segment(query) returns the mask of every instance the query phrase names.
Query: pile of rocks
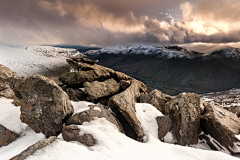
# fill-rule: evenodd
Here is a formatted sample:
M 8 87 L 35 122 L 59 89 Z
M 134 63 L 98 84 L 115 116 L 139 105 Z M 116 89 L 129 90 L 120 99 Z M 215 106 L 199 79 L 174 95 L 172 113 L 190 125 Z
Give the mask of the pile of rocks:
M 79 126 L 84 122 L 89 122 L 95 119 L 93 117 L 104 118 L 115 125 L 119 131 L 125 134 L 129 137 L 142 142 L 144 135 L 143 128 L 136 115 L 135 103 L 150 103 L 161 112 L 165 115 L 156 118 L 158 126 L 158 138 L 163 141 L 166 134 L 171 132 L 175 139 L 175 143 L 184 146 L 197 144 L 199 140 L 204 138 L 206 143 L 213 149 L 220 148 L 232 154 L 236 154 L 236 147 L 238 147 L 239 141 L 235 136 L 240 134 L 240 120 L 235 114 L 219 106 L 211 105 L 203 101 L 197 94 L 191 93 L 182 93 L 175 97 L 167 95 L 158 90 L 154 90 L 148 93 L 147 88 L 143 83 L 125 74 L 96 64 L 98 62 L 89 59 L 80 57 L 81 58 L 72 58 L 67 60 L 71 72 L 60 75 L 59 80 L 65 85 L 61 88 L 54 81 L 45 77 L 39 75 L 26 77 L 19 77 L 8 69 L 8 76 L 2 76 L 6 69 L 0 69 L 0 87 L 5 85 L 10 90 L 14 93 L 12 97 L 5 96 L 9 98 L 17 97 L 21 104 L 21 121 L 29 125 L 37 133 L 41 132 L 53 141 L 57 139 L 50 136 L 57 136 L 62 132 L 63 139 L 67 141 L 77 141 L 88 146 L 96 145 L 96 141 L 92 135 L 88 134 L 78 134 L 81 130 Z M 16 139 L 18 135 L 10 131 L 3 126 L 0 126 L 0 145 L 6 145 Z M 93 102 L 97 105 L 90 105 L 89 110 L 75 114 L 70 100 L 79 101 L 85 100 Z M 30 147 L 25 151 L 19 155 L 13 158 L 14 159 L 32 154 L 34 151 L 30 148 L 41 148 L 44 141 Z M 208 136 L 202 136 L 202 132 L 214 138 L 216 142 L 209 140 Z

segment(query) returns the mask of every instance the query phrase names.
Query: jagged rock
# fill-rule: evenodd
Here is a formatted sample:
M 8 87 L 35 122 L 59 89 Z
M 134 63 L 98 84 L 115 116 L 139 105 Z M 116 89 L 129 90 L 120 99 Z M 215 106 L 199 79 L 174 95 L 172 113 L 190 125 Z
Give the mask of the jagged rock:
M 108 110 L 103 107 L 106 107 L 100 104 L 96 104 L 98 105 L 89 105 L 90 109 L 86 111 L 79 113 L 74 114 L 73 116 L 66 121 L 66 125 L 71 125 L 73 124 L 78 125 L 82 125 L 83 122 L 89 122 L 95 119 L 94 118 L 94 117 L 103 118 L 107 118 L 105 119 L 112 123 L 118 128 L 120 132 L 124 133 L 124 131 L 121 124 L 113 114 Z
M 64 84 L 70 87 L 74 88 L 78 88 L 82 87 L 84 82 L 91 82 L 97 80 L 101 80 L 99 81 L 105 80 L 109 78 L 110 78 L 110 73 L 108 71 L 104 70 L 89 70 L 91 71 L 87 71 L 71 72 L 65 73 L 61 75 L 60 74 L 59 80 Z
M 89 146 L 93 146 L 97 143 L 96 142 L 92 135 L 88 134 L 85 134 L 81 135 L 80 132 L 81 131 L 79 127 L 75 125 L 70 125 L 72 126 L 66 126 L 64 127 L 62 132 L 62 136 L 65 141 L 77 141 L 85 145 Z
M 161 116 L 156 118 L 158 126 L 158 137 L 161 141 L 163 139 L 165 135 L 169 132 L 172 126 L 172 121 L 168 115 L 164 116 Z
M 83 71 L 98 70 L 98 71 L 107 72 L 111 75 L 111 78 L 113 78 L 117 81 L 120 82 L 122 80 L 132 80 L 133 78 L 123 73 L 115 71 L 109 68 L 105 67 L 104 67 L 100 65 L 94 64 L 96 65 L 91 65 L 86 63 L 74 61 L 72 58 L 66 60 L 68 64 L 71 71 L 76 71 L 74 72 Z
M 122 115 L 130 125 L 136 134 L 138 139 L 141 140 L 143 137 L 144 136 L 143 129 L 140 122 L 139 121 L 136 116 L 135 111 L 136 113 L 135 104 L 139 98 L 141 93 L 144 92 L 146 92 L 147 88 L 142 82 L 136 80 L 132 80 L 131 85 L 124 91 L 116 95 L 115 95 L 109 99 L 108 103 L 110 107 L 116 115 L 121 114 L 123 114 Z M 126 133 L 127 133 L 125 128 L 124 128 Z M 120 121 L 122 124 L 121 120 Z
M 121 79 L 120 84 L 122 90 L 126 90 L 131 84 L 131 81 L 127 80 L 122 80 Z
M 51 137 L 50 137 L 47 139 L 42 140 L 33 145 L 29 147 L 25 150 L 21 152 L 21 153 L 10 159 L 11 160 L 24 160 L 28 157 L 32 155 L 38 150 L 50 145 L 52 143 L 56 141 L 57 139 L 57 137 L 53 136 Z
M 149 93 L 150 94 L 146 93 L 142 93 L 140 96 L 140 102 L 143 103 L 149 103 L 159 110 L 160 112 L 164 113 L 165 104 L 171 100 L 174 99 L 169 95 L 165 94 L 160 91 L 156 89 L 154 89 L 154 90 Z
M 19 135 L 11 131 L 2 125 L 0 123 L 0 147 L 5 146 L 16 140 L 19 136 Z
M 68 95 L 70 100 L 75 101 L 82 101 L 86 99 L 87 97 L 86 93 L 80 89 L 76 88 L 69 88 L 65 86 L 62 87 L 62 88 Z
M 227 107 L 223 108 L 226 109 L 233 113 L 237 115 L 238 119 L 240 116 L 240 106 L 234 106 L 232 107 Z
M 75 57 L 70 59 L 74 60 L 73 61 L 77 62 L 81 62 L 86 63 L 92 65 L 96 64 L 98 61 L 99 60 L 93 60 L 83 57 Z
M 176 139 L 178 144 L 183 146 L 187 145 L 196 144 L 198 141 L 198 135 L 200 127 L 200 117 L 201 111 L 200 102 L 200 98 L 197 94 L 193 93 L 181 93 L 181 94 L 177 96 L 172 100 L 170 102 L 166 103 L 165 110 L 165 114 L 169 115 L 172 120 L 172 131 L 173 135 Z
M 100 98 L 108 96 L 116 93 L 119 92 L 120 88 L 120 84 L 116 82 L 113 78 L 112 78 L 102 82 L 95 81 L 91 82 L 85 82 L 83 85 L 85 89 L 85 91 L 91 99 L 95 100 Z
M 14 72 L 13 72 L 8 68 L 5 66 L 0 64 L 0 98 L 1 96 L 3 97 L 10 98 L 8 99 L 13 99 L 14 97 L 14 93 L 10 87 L 8 83 L 7 78 L 12 77 L 18 77 L 18 75 Z
M 202 116 L 201 117 L 201 127 L 203 131 L 207 134 L 209 134 L 215 139 L 231 153 L 235 153 L 235 149 L 236 147 L 240 147 L 239 141 L 235 136 L 240 134 L 240 121 L 238 117 L 234 114 L 231 112 L 226 110 L 222 107 L 208 104 L 205 108 L 205 110 Z
M 73 108 L 71 103 L 69 100 L 68 96 L 54 81 L 42 76 L 37 75 L 35 76 L 24 77 L 16 78 L 9 78 L 10 86 L 13 90 L 15 94 L 21 102 L 21 115 L 20 117 L 21 121 L 27 124 L 37 133 L 41 132 L 48 137 L 57 135 L 61 132 L 62 128 L 63 121 L 68 118 L 74 113 Z

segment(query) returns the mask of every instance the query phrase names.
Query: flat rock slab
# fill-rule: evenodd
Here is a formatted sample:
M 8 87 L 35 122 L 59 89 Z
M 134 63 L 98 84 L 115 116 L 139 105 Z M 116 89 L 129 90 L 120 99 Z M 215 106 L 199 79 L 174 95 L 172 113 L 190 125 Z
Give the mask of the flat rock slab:
M 91 71 L 87 71 L 71 72 L 65 73 L 61 75 L 60 74 L 59 80 L 64 84 L 70 87 L 75 88 L 80 88 L 82 87 L 84 82 L 91 82 L 96 80 L 100 81 L 105 80 L 110 78 L 110 73 L 108 71 L 104 70 L 89 70 Z
M 89 122 L 93 120 L 94 120 L 95 117 L 100 118 L 107 118 L 105 119 L 112 123 L 118 128 L 120 132 L 124 133 L 124 132 L 123 128 L 121 124 L 118 120 L 112 113 L 112 112 L 104 108 L 106 107 L 100 104 L 96 104 L 98 105 L 89 105 L 90 109 L 86 111 L 74 114 L 73 116 L 66 121 L 66 125 L 71 125 L 73 124 L 78 125 L 82 125 L 83 122 Z
M 198 141 L 198 136 L 200 128 L 200 121 L 201 111 L 200 102 L 200 98 L 197 94 L 193 93 L 181 93 L 181 94 L 177 96 L 171 101 L 167 103 L 166 102 L 165 110 L 165 114 L 169 115 L 169 116 L 172 120 L 172 131 L 173 135 L 176 139 L 178 144 L 183 146 L 187 145 L 196 144 Z
M 38 150 L 50 145 L 52 143 L 57 140 L 57 137 L 52 136 L 52 137 L 47 138 L 49 139 L 42 140 L 33 145 L 29 147 L 25 150 L 21 152 L 21 153 L 14 157 L 9 160 L 24 160 L 28 157 L 32 155 Z
M 240 134 L 240 121 L 238 117 L 233 113 L 224 109 L 223 107 L 208 104 L 205 108 L 205 110 L 202 116 L 201 117 L 201 127 L 203 131 L 207 134 L 209 134 L 215 139 L 223 146 L 232 154 L 239 152 L 239 149 L 240 145 L 239 141 L 235 136 Z
M 136 80 L 132 80 L 131 85 L 124 91 L 116 95 L 115 95 L 109 99 L 108 103 L 111 109 L 117 114 L 122 114 L 122 115 L 134 130 L 139 140 L 143 138 L 144 135 L 142 126 L 141 125 L 141 124 L 137 118 L 135 112 L 136 114 L 135 104 L 139 98 L 141 93 L 142 92 L 146 92 L 147 88 L 142 82 Z
M 5 127 L 0 124 L 0 147 L 5 146 L 16 140 L 19 136 L 19 135 L 11 131 Z
M 54 81 L 42 76 L 37 75 L 35 76 L 24 77 L 18 78 L 9 78 L 10 85 L 13 90 L 15 94 L 21 102 L 21 115 L 20 117 L 21 121 L 27 124 L 37 133 L 41 132 L 48 137 L 52 136 L 56 136 L 61 133 L 63 121 L 68 118 L 72 115 L 74 111 L 71 103 L 67 95 Z
M 96 144 L 96 140 L 94 139 L 92 135 L 88 134 L 84 134 L 82 135 L 80 134 L 81 130 L 78 126 L 74 125 L 70 125 L 72 126 L 66 126 L 63 128 L 62 135 L 64 140 L 67 141 L 77 141 L 85 145 L 90 146 L 94 146 Z
M 91 99 L 95 100 L 101 98 L 114 94 L 120 91 L 120 84 L 117 82 L 112 78 L 102 82 L 95 81 L 91 82 L 85 82 L 83 85 L 85 89 L 85 91 Z

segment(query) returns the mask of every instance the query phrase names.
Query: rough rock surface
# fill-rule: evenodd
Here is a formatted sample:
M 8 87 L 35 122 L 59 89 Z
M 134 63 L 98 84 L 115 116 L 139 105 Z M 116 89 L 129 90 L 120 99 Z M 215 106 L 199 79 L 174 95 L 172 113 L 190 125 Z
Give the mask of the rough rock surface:
M 105 119 L 112 123 L 118 128 L 120 132 L 124 133 L 122 126 L 115 116 L 109 110 L 105 109 L 103 105 L 99 104 L 96 105 L 89 105 L 90 109 L 86 111 L 74 114 L 73 116 L 66 121 L 66 125 L 70 125 L 74 124 L 78 125 L 82 125 L 83 122 L 89 122 L 93 120 L 94 120 L 95 117 L 100 118 L 107 118 Z
M 208 104 L 201 118 L 201 127 L 203 131 L 207 134 L 209 134 L 215 139 L 231 153 L 235 153 L 235 147 L 240 147 L 240 145 L 239 141 L 235 136 L 240 134 L 240 121 L 238 117 L 234 114 L 231 112 L 226 110 L 222 107 Z
M 73 61 L 77 62 L 81 62 L 86 63 L 92 65 L 96 64 L 98 61 L 99 60 L 93 60 L 83 57 L 75 57 L 70 59 L 74 60 Z
M 144 93 L 143 92 L 140 96 L 140 102 L 143 103 L 149 103 L 159 110 L 160 112 L 164 113 L 165 104 L 171 100 L 174 99 L 169 95 L 165 94 L 160 91 L 156 89 L 154 89 L 154 90 L 149 93 L 150 94 Z
M 201 111 L 200 102 L 200 98 L 197 94 L 193 93 L 181 93 L 181 94 L 177 96 L 171 101 L 167 103 L 166 102 L 165 110 L 165 114 L 169 115 L 172 120 L 172 127 L 173 135 L 176 139 L 178 144 L 183 146 L 187 145 L 196 144 L 198 141 L 198 137 L 200 126 L 200 119 Z
M 121 79 L 120 84 L 122 90 L 125 90 L 131 85 L 131 81 L 129 80 L 122 80 Z
M 223 109 L 226 109 L 233 113 L 237 115 L 237 117 L 240 117 L 240 106 L 235 106 L 231 107 L 227 107 Z
M 96 142 L 92 135 L 88 134 L 85 134 L 81 135 L 80 132 L 81 131 L 79 127 L 75 125 L 70 125 L 72 126 L 66 126 L 64 127 L 62 132 L 62 136 L 65 141 L 77 141 L 85 145 L 89 146 L 93 146 L 97 143 Z
M 50 145 L 52 143 L 57 140 L 57 137 L 51 136 L 53 137 L 50 137 L 47 139 L 42 140 L 33 145 L 29 147 L 25 150 L 16 156 L 10 159 L 11 160 L 24 160 L 28 157 L 32 155 L 38 150 Z
M 95 81 L 91 82 L 85 82 L 83 85 L 85 89 L 85 91 L 91 99 L 95 100 L 100 98 L 108 96 L 116 93 L 119 92 L 120 88 L 120 84 L 117 82 L 112 78 L 102 82 Z
M 68 96 L 54 81 L 42 76 L 37 75 L 35 76 L 24 77 L 18 78 L 9 78 L 10 85 L 13 90 L 15 94 L 21 102 L 21 115 L 20 117 L 21 121 L 27 124 L 37 133 L 41 132 L 48 137 L 57 135 L 61 132 L 62 128 L 63 121 L 68 118 L 74 113 L 73 108 L 71 103 L 69 100 Z
M 8 83 L 7 78 L 12 77 L 18 77 L 18 75 L 14 72 L 13 72 L 8 68 L 5 66 L 0 64 L 0 96 L 7 97 L 5 98 L 13 99 L 14 97 L 14 93 L 11 88 L 10 88 Z
M 84 82 L 91 82 L 96 80 L 101 81 L 105 80 L 109 78 L 110 78 L 110 73 L 108 71 L 104 70 L 89 70 L 91 71 L 87 71 L 71 72 L 65 73 L 61 75 L 60 74 L 59 80 L 64 84 L 70 87 L 75 88 L 80 88 L 82 87 Z
M 156 118 L 158 126 L 158 137 L 161 141 L 163 139 L 165 135 L 169 132 L 172 126 L 172 121 L 168 115 L 164 116 L 161 116 Z
M 133 129 L 134 130 L 136 134 L 138 139 L 141 140 L 143 137 L 144 136 L 143 129 L 140 122 L 139 121 L 136 116 L 135 111 L 136 113 L 135 104 L 139 98 L 141 93 L 144 92 L 146 92 L 147 88 L 142 82 L 136 80 L 132 80 L 131 85 L 124 91 L 116 95 L 115 95 L 109 99 L 108 103 L 110 107 L 116 115 L 118 114 L 122 114 L 123 116 Z
M 19 137 L 19 135 L 11 131 L 5 127 L 0 124 L 0 147 L 5 146 L 14 141 Z
M 86 99 L 87 97 L 86 93 L 80 89 L 76 88 L 69 88 L 65 86 L 62 87 L 62 88 L 68 95 L 70 100 L 75 101 L 82 101 Z
M 108 72 L 111 76 L 112 79 L 113 77 L 116 81 L 120 82 L 118 81 L 125 80 L 132 80 L 133 78 L 123 73 L 115 71 L 109 68 L 105 67 L 104 67 L 100 65 L 94 64 L 96 65 L 92 65 L 85 63 L 81 62 L 77 62 L 77 61 L 71 58 L 66 60 L 68 64 L 71 71 L 76 71 L 74 72 L 83 71 L 97 70 L 99 71 Z

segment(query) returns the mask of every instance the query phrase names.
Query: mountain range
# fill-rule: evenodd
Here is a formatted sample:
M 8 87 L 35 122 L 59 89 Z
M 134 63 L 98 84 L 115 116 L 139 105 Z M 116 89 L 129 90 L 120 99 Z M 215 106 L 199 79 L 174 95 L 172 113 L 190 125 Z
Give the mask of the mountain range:
M 129 46 L 125 47 L 114 47 L 104 48 L 97 50 L 89 50 L 83 54 L 92 59 L 98 59 L 100 64 L 114 69 L 128 74 L 144 82 L 149 88 L 156 88 L 171 95 L 175 95 L 185 91 L 186 92 L 206 93 L 211 92 L 216 92 L 240 87 L 239 78 L 240 80 L 240 67 L 239 63 L 240 53 L 240 49 L 231 47 L 226 48 L 212 47 L 218 49 L 213 51 L 203 53 L 191 50 L 191 48 L 185 48 L 177 46 L 164 46 L 160 47 L 152 46 Z

